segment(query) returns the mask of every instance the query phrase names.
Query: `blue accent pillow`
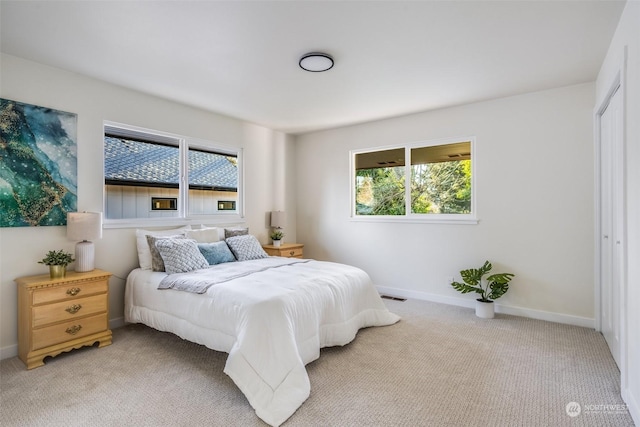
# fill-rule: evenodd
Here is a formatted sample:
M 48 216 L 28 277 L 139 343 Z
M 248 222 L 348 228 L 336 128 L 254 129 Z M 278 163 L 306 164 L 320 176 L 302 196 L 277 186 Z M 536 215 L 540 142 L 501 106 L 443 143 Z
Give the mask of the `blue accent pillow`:
M 236 259 L 225 241 L 218 241 L 220 242 L 206 243 L 198 243 L 198 248 L 204 257 L 210 265 L 215 265 L 217 264 L 236 261 Z

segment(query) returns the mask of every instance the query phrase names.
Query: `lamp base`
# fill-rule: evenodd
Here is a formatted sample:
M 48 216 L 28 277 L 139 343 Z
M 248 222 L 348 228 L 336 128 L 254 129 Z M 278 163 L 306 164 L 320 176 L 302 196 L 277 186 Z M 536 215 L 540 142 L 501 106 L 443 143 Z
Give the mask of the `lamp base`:
M 76 260 L 75 269 L 76 272 L 88 272 L 94 270 L 95 266 L 94 259 L 95 261 L 95 251 L 93 242 L 87 241 L 77 242 L 75 249 L 75 256 Z

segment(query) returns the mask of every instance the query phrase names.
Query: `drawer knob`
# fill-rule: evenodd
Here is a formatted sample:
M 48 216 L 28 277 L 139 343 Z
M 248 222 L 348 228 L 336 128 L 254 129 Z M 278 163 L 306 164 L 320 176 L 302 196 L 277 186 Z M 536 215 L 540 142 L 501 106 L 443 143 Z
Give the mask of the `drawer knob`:
M 77 334 L 82 328 L 82 326 L 80 325 L 75 325 L 66 329 L 66 333 L 73 335 Z
M 65 309 L 68 313 L 73 314 L 77 313 L 82 307 L 80 304 L 75 304 L 71 306 L 70 306 Z
M 75 287 L 67 290 L 66 293 L 71 296 L 74 296 L 78 294 L 81 290 L 80 288 Z

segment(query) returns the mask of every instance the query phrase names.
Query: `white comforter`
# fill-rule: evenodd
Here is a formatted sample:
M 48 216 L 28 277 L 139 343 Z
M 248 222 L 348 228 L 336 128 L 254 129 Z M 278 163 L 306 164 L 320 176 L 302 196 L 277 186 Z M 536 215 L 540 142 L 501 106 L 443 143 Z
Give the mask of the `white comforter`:
M 309 396 L 310 382 L 304 365 L 318 358 L 322 347 L 348 344 L 353 340 L 358 330 L 363 327 L 391 325 L 400 319 L 386 309 L 368 275 L 358 268 L 340 264 L 310 260 L 309 262 L 283 266 L 256 272 L 211 286 L 203 295 L 170 289 L 158 290 L 158 284 L 167 274 L 138 269 L 131 272 L 127 280 L 125 296 L 125 321 L 135 323 L 143 323 L 158 330 L 171 332 L 183 338 L 229 354 L 224 371 L 236 384 L 245 395 L 259 417 L 272 426 L 278 426 L 290 417 Z M 211 272 L 223 274 L 226 268 L 237 268 L 239 263 L 228 263 L 210 267 Z M 254 261 L 244 261 L 248 267 Z

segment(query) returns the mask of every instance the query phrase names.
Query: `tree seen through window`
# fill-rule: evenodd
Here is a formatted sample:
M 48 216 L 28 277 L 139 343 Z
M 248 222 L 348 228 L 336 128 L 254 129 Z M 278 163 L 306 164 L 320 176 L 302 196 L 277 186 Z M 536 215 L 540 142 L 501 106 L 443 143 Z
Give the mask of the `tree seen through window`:
M 472 184 L 471 141 L 450 144 L 399 148 L 355 154 L 355 215 L 405 216 L 409 205 L 411 214 L 425 215 L 436 214 L 472 214 Z M 410 183 L 410 200 L 407 202 L 406 181 Z M 406 169 L 405 162 L 410 161 L 411 167 Z

